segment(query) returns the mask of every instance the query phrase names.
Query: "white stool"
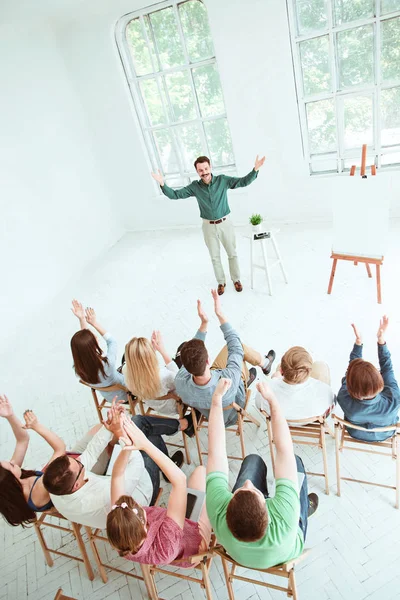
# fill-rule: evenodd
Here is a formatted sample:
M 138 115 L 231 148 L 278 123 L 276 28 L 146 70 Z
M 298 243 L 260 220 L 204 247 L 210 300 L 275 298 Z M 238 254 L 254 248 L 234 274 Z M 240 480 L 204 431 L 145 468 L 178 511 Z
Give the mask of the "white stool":
M 257 233 L 251 232 L 250 238 L 251 282 L 251 287 L 253 290 L 254 276 L 254 268 L 259 268 L 265 271 L 269 290 L 269 295 L 272 295 L 272 288 L 270 274 L 270 270 L 278 264 L 280 267 L 285 283 L 288 283 L 287 277 L 279 251 L 275 236 L 280 230 L 279 229 L 275 229 L 264 232 L 269 237 L 259 238 L 255 237 L 261 234 L 261 232 Z M 267 244 L 271 240 L 276 257 L 276 261 L 270 265 L 268 261 Z M 264 265 L 259 265 L 254 262 L 254 251 L 257 246 L 261 247 Z

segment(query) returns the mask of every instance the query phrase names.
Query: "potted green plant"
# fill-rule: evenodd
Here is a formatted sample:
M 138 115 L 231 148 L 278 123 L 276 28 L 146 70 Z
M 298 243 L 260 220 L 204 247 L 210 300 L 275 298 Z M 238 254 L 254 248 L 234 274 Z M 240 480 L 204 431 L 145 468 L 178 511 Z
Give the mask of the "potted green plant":
M 254 232 L 260 232 L 261 230 L 261 224 L 263 221 L 263 217 L 259 214 L 252 214 L 250 218 L 249 217 L 249 221 L 252 226 Z

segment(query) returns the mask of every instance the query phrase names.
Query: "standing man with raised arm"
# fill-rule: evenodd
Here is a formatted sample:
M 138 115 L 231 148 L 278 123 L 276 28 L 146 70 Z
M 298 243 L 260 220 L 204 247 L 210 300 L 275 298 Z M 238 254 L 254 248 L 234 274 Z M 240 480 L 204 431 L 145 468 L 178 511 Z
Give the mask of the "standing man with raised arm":
M 257 154 L 254 167 L 246 176 L 240 178 L 223 175 L 212 175 L 210 160 L 207 156 L 200 156 L 195 160 L 194 165 L 200 179 L 180 189 L 173 189 L 166 185 L 160 171 L 152 173 L 152 177 L 158 182 L 164 195 L 171 199 L 184 199 L 195 196 L 198 203 L 203 224 L 202 226 L 204 239 L 210 255 L 218 285 L 218 294 L 221 295 L 225 292 L 226 280 L 221 260 L 220 249 L 221 242 L 228 256 L 230 275 L 236 291 L 241 292 L 243 288 L 240 279 L 240 271 L 237 257 L 234 227 L 230 217 L 230 208 L 228 204 L 227 191 L 250 185 L 258 177 L 258 172 L 265 162 L 265 156 L 259 159 Z
M 265 382 L 257 384 L 257 389 L 270 406 L 271 421 L 276 450 L 276 462 L 275 475 L 276 479 L 275 494 L 273 498 L 269 498 L 267 486 L 267 467 L 262 458 L 257 454 L 248 455 L 244 460 L 232 492 L 229 491 L 228 474 L 228 461 L 226 453 L 225 432 L 222 408 L 223 397 L 231 385 L 230 379 L 220 379 L 214 393 L 210 412 L 208 437 L 209 449 L 207 468 L 206 498 L 208 514 L 217 539 L 233 559 L 244 566 L 259 569 L 265 569 L 298 557 L 302 553 L 307 530 L 307 519 L 315 512 L 318 505 L 318 495 L 308 494 L 307 481 L 303 464 L 300 458 L 294 455 L 293 445 L 289 429 L 276 397 Z M 299 495 L 298 489 L 298 472 L 304 475 Z

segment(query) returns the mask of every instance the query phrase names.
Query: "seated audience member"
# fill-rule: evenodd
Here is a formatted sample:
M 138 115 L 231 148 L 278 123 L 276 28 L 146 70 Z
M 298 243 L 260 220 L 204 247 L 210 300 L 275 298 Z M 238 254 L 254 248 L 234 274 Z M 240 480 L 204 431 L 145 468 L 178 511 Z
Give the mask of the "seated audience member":
M 390 354 L 385 341 L 385 335 L 389 322 L 385 315 L 381 320 L 377 334 L 380 373 L 373 364 L 362 359 L 362 340 L 356 326 L 352 324 L 356 339 L 353 349 L 350 355 L 350 362 L 345 376 L 342 380 L 342 386 L 337 397 L 337 401 L 344 413 L 345 420 L 368 429 L 383 427 L 398 423 L 398 414 L 400 402 L 400 391 L 394 373 Z M 367 441 L 382 441 L 393 436 L 393 431 L 379 433 L 373 432 L 369 433 L 350 428 L 348 429 L 349 434 L 356 439 Z
M 228 460 L 226 454 L 224 421 L 222 408 L 224 395 L 229 391 L 231 383 L 229 379 L 221 379 L 214 392 L 210 414 L 208 435 L 209 449 L 207 468 L 206 499 L 208 514 L 217 539 L 233 559 L 242 565 L 258 569 L 265 569 L 298 557 L 302 553 L 307 530 L 308 517 L 314 513 L 318 505 L 318 495 L 312 494 L 308 495 L 307 482 L 303 463 L 300 458 L 294 455 L 293 445 L 288 426 L 276 397 L 265 382 L 257 384 L 257 389 L 268 402 L 270 407 L 271 421 L 276 447 L 276 465 L 275 470 L 276 484 L 274 497 L 269 498 L 266 479 L 268 467 L 259 455 L 248 455 L 244 460 L 232 492 L 229 491 L 228 474 Z M 299 472 L 303 479 L 299 493 Z
M 109 413 L 107 422 L 92 436 L 88 435 L 79 442 L 71 452 L 81 456 L 64 455 L 54 461 L 47 469 L 44 478 L 44 486 L 49 492 L 54 505 L 60 513 L 70 520 L 91 527 L 104 529 L 106 525 L 106 518 L 110 508 L 110 492 L 111 478 L 105 474 L 108 463 L 107 447 L 124 436 L 120 421 L 122 407 L 113 402 L 113 406 Z M 141 505 L 153 505 L 160 487 L 160 476 L 158 467 L 146 453 L 137 452 L 131 454 L 126 470 L 126 493 L 132 495 Z M 135 421 L 151 434 L 151 440 L 167 454 L 167 450 L 161 435 L 173 435 L 179 427 L 179 421 L 172 419 L 163 419 L 135 416 Z M 179 451 L 171 458 L 180 466 L 183 462 L 183 453 Z M 157 421 L 152 427 L 152 420 Z
M 223 377 L 231 378 L 232 384 L 223 401 L 224 407 L 236 402 L 239 406 L 244 407 L 246 389 L 254 380 L 256 376 L 256 369 L 248 370 L 246 362 L 254 366 L 260 366 L 265 374 L 269 374 L 276 353 L 272 350 L 263 358 L 260 353 L 242 344 L 238 335 L 223 315 L 220 303 L 220 298 L 216 290 L 212 290 L 215 313 L 219 321 L 227 345 L 222 350 L 211 365 L 204 341 L 206 336 L 208 320 L 199 300 L 197 306 L 201 324 L 194 338 L 184 343 L 180 350 L 180 357 L 182 365 L 175 379 L 176 391 L 184 403 L 196 409 L 208 418 L 213 394 L 218 381 Z M 237 422 L 237 411 L 233 408 L 224 412 L 225 425 L 229 426 Z
M 29 443 L 29 435 L 26 429 L 31 429 L 39 434 L 51 447 L 53 451 L 49 463 L 65 452 L 65 444 L 60 438 L 40 423 L 32 411 L 28 410 L 24 412 L 25 426 L 15 416 L 11 404 L 6 395 L 0 395 L 0 416 L 4 418 L 9 422 L 16 440 L 15 448 L 11 460 L 0 462 L 0 512 L 6 521 L 11 525 L 16 526 L 20 525 L 25 526 L 36 520 L 36 512 L 41 512 L 50 509 L 52 505 L 49 494 L 43 484 L 43 471 L 24 470 L 22 466 Z
M 52 462 L 46 470 L 43 481 L 45 488 L 50 492 L 50 496 L 56 509 L 68 519 L 86 526 L 104 529 L 106 525 L 106 517 L 110 509 L 110 478 L 104 474 L 107 468 L 108 458 L 107 447 L 121 437 L 122 433 L 120 422 L 120 407 L 113 401 L 113 406 L 109 412 L 108 419 L 93 436 L 87 435 L 80 441 L 76 445 L 71 452 L 79 456 L 75 457 L 65 454 Z M 138 501 L 144 504 L 150 503 L 152 498 L 158 490 L 153 489 L 151 476 L 145 467 L 144 459 L 140 453 L 134 453 L 130 458 L 126 474 L 127 493 L 133 494 Z
M 101 392 L 101 387 L 107 387 L 118 384 L 125 386 L 124 376 L 117 370 L 116 366 L 117 344 L 115 339 L 97 322 L 96 313 L 91 307 L 84 310 L 82 304 L 76 300 L 72 300 L 72 311 L 79 320 L 81 328 L 71 339 L 71 349 L 74 362 L 74 367 L 76 375 L 84 382 L 97 388 L 104 398 L 110 402 L 116 397 L 118 400 L 127 401 L 127 395 L 123 390 L 114 392 Z M 104 339 L 107 345 L 107 354 L 103 355 L 102 350 L 99 345 L 96 337 L 88 327 L 91 324 Z
M 125 346 L 125 364 L 122 371 L 124 375 L 127 387 L 131 393 L 144 401 L 146 407 L 152 409 L 158 413 L 166 415 L 177 415 L 176 401 L 178 397 L 175 392 L 175 377 L 179 369 L 165 348 L 160 331 L 153 331 L 151 341 L 145 338 L 132 338 Z M 156 351 L 160 354 L 164 361 L 164 365 L 160 367 L 157 358 Z
M 321 361 L 314 362 L 310 354 L 302 347 L 296 346 L 289 349 L 283 356 L 281 362 L 268 384 L 277 398 L 286 419 L 293 420 L 317 416 L 328 415 L 334 403 L 335 396 L 330 386 L 330 374 L 328 365 Z M 268 412 L 269 404 L 261 398 L 261 394 L 256 395 L 256 407 Z
M 107 533 L 110 543 L 118 550 L 120 555 L 129 560 L 145 564 L 168 564 L 175 560 L 182 559 L 181 566 L 190 566 L 190 562 L 182 560 L 188 557 L 206 551 L 209 547 L 211 536 L 211 527 L 207 514 L 205 501 L 198 522 L 185 519 L 188 487 L 205 492 L 205 467 L 196 467 L 187 484 L 186 476 L 160 449 L 156 447 L 136 425 L 128 420 L 124 420 L 125 437 L 130 445 L 126 446 L 115 462 L 112 474 L 111 493 L 112 508 L 107 518 Z M 125 471 L 131 451 L 136 454 L 138 450 L 143 451 L 149 456 L 172 484 L 172 488 L 169 496 L 167 508 L 157 507 L 143 507 L 127 493 L 125 482 Z

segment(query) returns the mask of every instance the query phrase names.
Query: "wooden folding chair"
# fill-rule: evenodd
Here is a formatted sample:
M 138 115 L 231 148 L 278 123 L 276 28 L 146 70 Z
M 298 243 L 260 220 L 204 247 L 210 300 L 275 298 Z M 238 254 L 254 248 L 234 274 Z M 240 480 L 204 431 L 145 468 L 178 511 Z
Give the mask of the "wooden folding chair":
M 102 534 L 102 530 L 98 528 L 92 528 L 88 526 L 85 526 L 92 552 L 94 556 L 96 564 L 103 582 L 107 584 L 108 578 L 106 570 L 107 569 L 114 571 L 139 580 L 144 581 L 150 598 L 151 596 L 151 587 L 147 578 L 147 574 L 138 575 L 135 572 L 123 570 L 103 561 L 98 548 L 96 542 L 100 541 L 110 545 L 110 543 L 106 535 Z M 154 506 L 158 505 L 164 489 L 160 487 L 157 497 L 155 501 Z
M 103 423 L 102 410 L 109 409 L 112 404 L 104 398 L 100 401 L 96 393 L 107 392 L 112 392 L 123 391 L 127 393 L 128 400 L 130 413 L 133 415 L 136 414 L 136 407 L 138 403 L 137 398 L 132 395 L 127 388 L 120 384 L 118 384 L 111 386 L 99 388 L 92 386 L 81 380 L 78 380 L 81 384 L 91 389 L 93 399 L 100 423 Z
M 62 556 L 84 563 L 89 580 L 94 580 L 94 574 L 87 554 L 85 545 L 82 538 L 81 529 L 81 525 L 71 521 L 70 520 L 71 528 L 60 526 L 62 525 L 54 523 L 49 519 L 53 518 L 62 519 L 68 521 L 65 517 L 58 512 L 54 507 L 48 511 L 44 511 L 38 516 L 37 520 L 34 524 L 35 530 L 44 554 L 46 562 L 49 567 L 52 567 L 54 563 L 51 554 Z M 48 546 L 42 530 L 43 527 L 48 527 L 59 530 L 72 533 L 77 542 L 81 557 L 65 553 L 59 550 L 51 548 Z
M 322 451 L 324 469 L 324 473 L 306 472 L 309 475 L 320 476 L 325 478 L 325 492 L 329 496 L 329 485 L 327 459 L 326 442 L 325 438 L 326 434 L 332 435 L 326 420 L 325 416 L 316 416 L 303 419 L 287 420 L 292 439 L 294 444 L 313 446 L 319 447 Z M 271 459 L 274 475 L 275 473 L 275 463 L 274 444 L 270 414 L 260 408 L 260 412 L 266 417 L 267 429 Z
M 227 554 L 224 548 L 218 545 L 212 551 L 221 558 L 225 577 L 229 600 L 234 600 L 234 593 L 232 583 L 235 579 L 272 589 L 285 592 L 289 598 L 298 599 L 298 595 L 295 578 L 295 566 L 307 556 L 310 550 L 306 550 L 297 558 L 282 564 L 266 569 L 252 569 L 239 564 Z M 235 574 L 238 567 L 276 576 L 281 577 L 287 580 L 287 586 L 283 587 L 275 584 L 257 580 Z
M 61 588 L 60 588 L 54 598 L 54 600 L 76 600 L 75 598 L 68 596 L 64 595 Z
M 251 415 L 247 410 L 248 405 L 251 395 L 251 391 L 247 389 L 245 399 L 245 404 L 243 408 L 236 403 L 235 402 L 223 408 L 224 411 L 234 408 L 237 412 L 238 417 L 236 425 L 226 428 L 226 431 L 234 432 L 240 438 L 241 456 L 228 456 L 228 459 L 243 460 L 246 455 L 243 427 L 244 423 L 251 422 L 260 428 L 260 422 Z M 203 414 L 198 420 L 194 408 L 192 408 L 192 414 L 195 433 L 196 442 L 200 464 L 201 466 L 203 464 L 202 455 L 208 455 L 208 452 L 201 450 L 200 436 L 199 433 L 201 429 L 208 429 L 208 420 Z
M 214 557 L 213 548 L 215 544 L 215 536 L 213 536 L 210 546 L 210 548 L 207 552 L 201 553 L 185 558 L 185 562 L 190 562 L 194 565 L 192 569 L 199 573 L 199 577 L 195 577 L 182 574 L 182 570 L 188 570 L 183 568 L 178 572 L 168 570 L 164 567 L 160 567 L 156 565 L 142 565 L 142 569 L 148 579 L 151 587 L 150 600 L 162 600 L 158 594 L 155 579 L 155 573 L 161 573 L 173 577 L 193 582 L 198 583 L 205 592 L 207 600 L 212 600 L 212 594 L 209 576 L 209 571 L 213 557 Z M 182 561 L 174 561 L 168 566 L 175 567 L 179 567 Z
M 183 431 L 181 432 L 182 438 L 182 444 L 179 444 L 165 441 L 166 445 L 184 450 L 187 465 L 191 464 L 191 458 L 188 441 L 188 437 Z M 150 408 L 146 408 L 144 401 L 140 398 L 137 398 L 138 406 L 140 411 L 143 416 L 150 416 L 158 418 L 169 418 L 168 416 L 156 413 L 154 409 Z M 176 399 L 177 412 L 179 419 L 183 419 L 187 414 L 188 408 L 177 396 Z
M 384 427 L 367 429 L 353 424 L 333 414 L 332 414 L 335 430 L 336 469 L 337 471 L 337 495 L 341 496 L 341 480 L 350 481 L 395 490 L 396 492 L 396 499 L 395 506 L 398 510 L 400 499 L 400 459 L 399 455 L 400 433 L 400 424 L 397 423 L 389 426 Z M 396 461 L 396 485 L 392 486 L 374 482 L 355 479 L 347 477 L 342 477 L 340 473 L 340 453 L 343 449 L 382 455 L 391 458 Z M 370 442 L 358 440 L 350 436 L 346 428 L 349 428 L 369 433 L 374 432 L 380 433 L 393 431 L 393 436 L 383 441 L 374 441 Z M 348 445 L 353 443 L 355 447 Z

